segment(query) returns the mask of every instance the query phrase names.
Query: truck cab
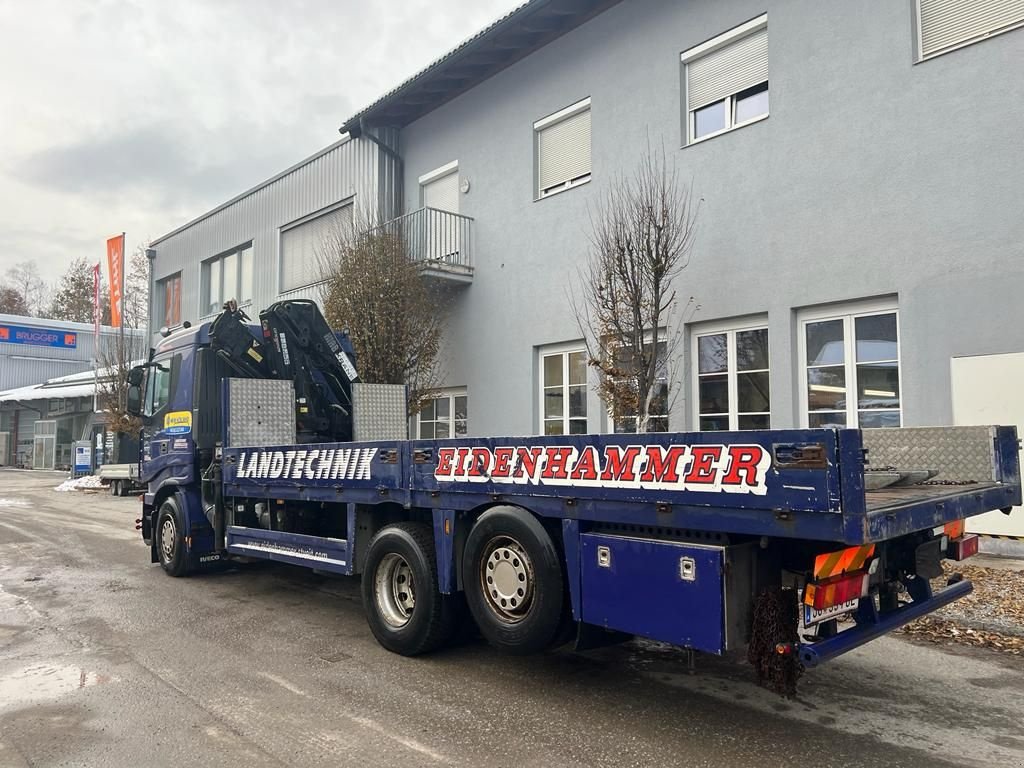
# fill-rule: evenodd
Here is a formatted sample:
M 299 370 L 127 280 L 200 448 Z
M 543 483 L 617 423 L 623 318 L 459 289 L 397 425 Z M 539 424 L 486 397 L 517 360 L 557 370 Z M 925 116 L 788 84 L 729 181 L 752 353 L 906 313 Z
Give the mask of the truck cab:
M 196 550 L 213 548 L 211 521 L 204 515 L 200 490 L 202 467 L 210 467 L 223 427 L 220 416 L 220 381 L 231 374 L 229 366 L 217 355 L 210 342 L 210 322 L 197 327 L 182 329 L 164 338 L 154 350 L 148 363 L 133 374 L 139 388 L 139 412 L 144 424 L 141 440 L 139 478 L 148 487 L 144 497 L 141 524 L 144 541 L 153 545 L 154 512 L 168 498 L 174 497 L 179 506 L 189 541 L 196 544 Z M 220 559 L 208 552 L 205 563 Z M 153 563 L 159 560 L 155 546 L 152 553 Z

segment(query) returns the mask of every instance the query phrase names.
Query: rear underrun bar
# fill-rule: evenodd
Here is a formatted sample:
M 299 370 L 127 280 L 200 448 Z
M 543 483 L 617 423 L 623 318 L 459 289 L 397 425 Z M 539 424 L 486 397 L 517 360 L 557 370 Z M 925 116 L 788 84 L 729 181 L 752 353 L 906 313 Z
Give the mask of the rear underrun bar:
M 966 579 L 946 587 L 940 592 L 932 594 L 924 599 L 914 601 L 890 612 L 877 613 L 872 602 L 870 610 L 858 612 L 856 626 L 841 632 L 830 638 L 811 643 L 799 645 L 799 658 L 806 668 L 814 667 L 837 657 L 969 594 L 973 589 L 972 583 Z

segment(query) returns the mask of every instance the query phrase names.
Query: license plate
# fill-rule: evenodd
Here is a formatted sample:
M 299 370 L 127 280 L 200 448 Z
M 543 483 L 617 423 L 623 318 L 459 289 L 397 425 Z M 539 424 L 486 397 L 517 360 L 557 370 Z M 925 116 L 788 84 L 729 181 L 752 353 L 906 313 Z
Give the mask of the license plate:
M 855 598 L 846 602 L 824 609 L 815 609 L 811 606 L 804 605 L 804 626 L 811 626 L 826 620 L 832 619 L 853 611 L 857 609 L 859 600 Z

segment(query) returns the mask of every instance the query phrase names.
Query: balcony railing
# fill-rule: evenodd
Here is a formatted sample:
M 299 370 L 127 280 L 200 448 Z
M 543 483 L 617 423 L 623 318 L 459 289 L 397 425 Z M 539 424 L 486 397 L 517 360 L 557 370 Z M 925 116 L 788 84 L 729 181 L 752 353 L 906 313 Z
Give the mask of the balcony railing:
M 376 231 L 400 238 L 405 244 L 410 258 L 421 265 L 426 275 L 466 281 L 472 276 L 473 266 L 471 249 L 472 241 L 472 218 L 463 215 L 429 207 L 424 207 L 389 221 L 377 228 Z

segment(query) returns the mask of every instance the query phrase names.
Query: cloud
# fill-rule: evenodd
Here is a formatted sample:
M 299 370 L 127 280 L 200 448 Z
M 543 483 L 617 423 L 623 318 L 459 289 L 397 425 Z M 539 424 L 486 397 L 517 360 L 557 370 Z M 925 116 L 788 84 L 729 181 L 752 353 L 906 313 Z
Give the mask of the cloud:
M 5 148 L 0 163 L 0 269 L 30 258 L 52 280 L 77 256 L 100 259 L 105 237 L 126 230 L 130 245 L 156 237 L 249 188 L 338 139 L 337 128 L 349 116 L 515 5 L 519 0 L 463 0 L 360 3 L 349 0 L 218 0 L 180 0 L 174 3 L 103 0 L 92 3 L 69 3 L 65 0 L 35 0 L 31 3 L 0 3 L 0 70 L 10 74 L 0 80 L 0 135 Z
M 193 165 L 187 143 L 168 127 L 149 125 L 121 133 L 82 139 L 66 145 L 50 147 L 34 153 L 17 164 L 15 172 L 23 180 L 70 194 L 91 193 L 103 195 L 123 194 L 124 187 L 148 186 L 157 183 L 177 186 Z

